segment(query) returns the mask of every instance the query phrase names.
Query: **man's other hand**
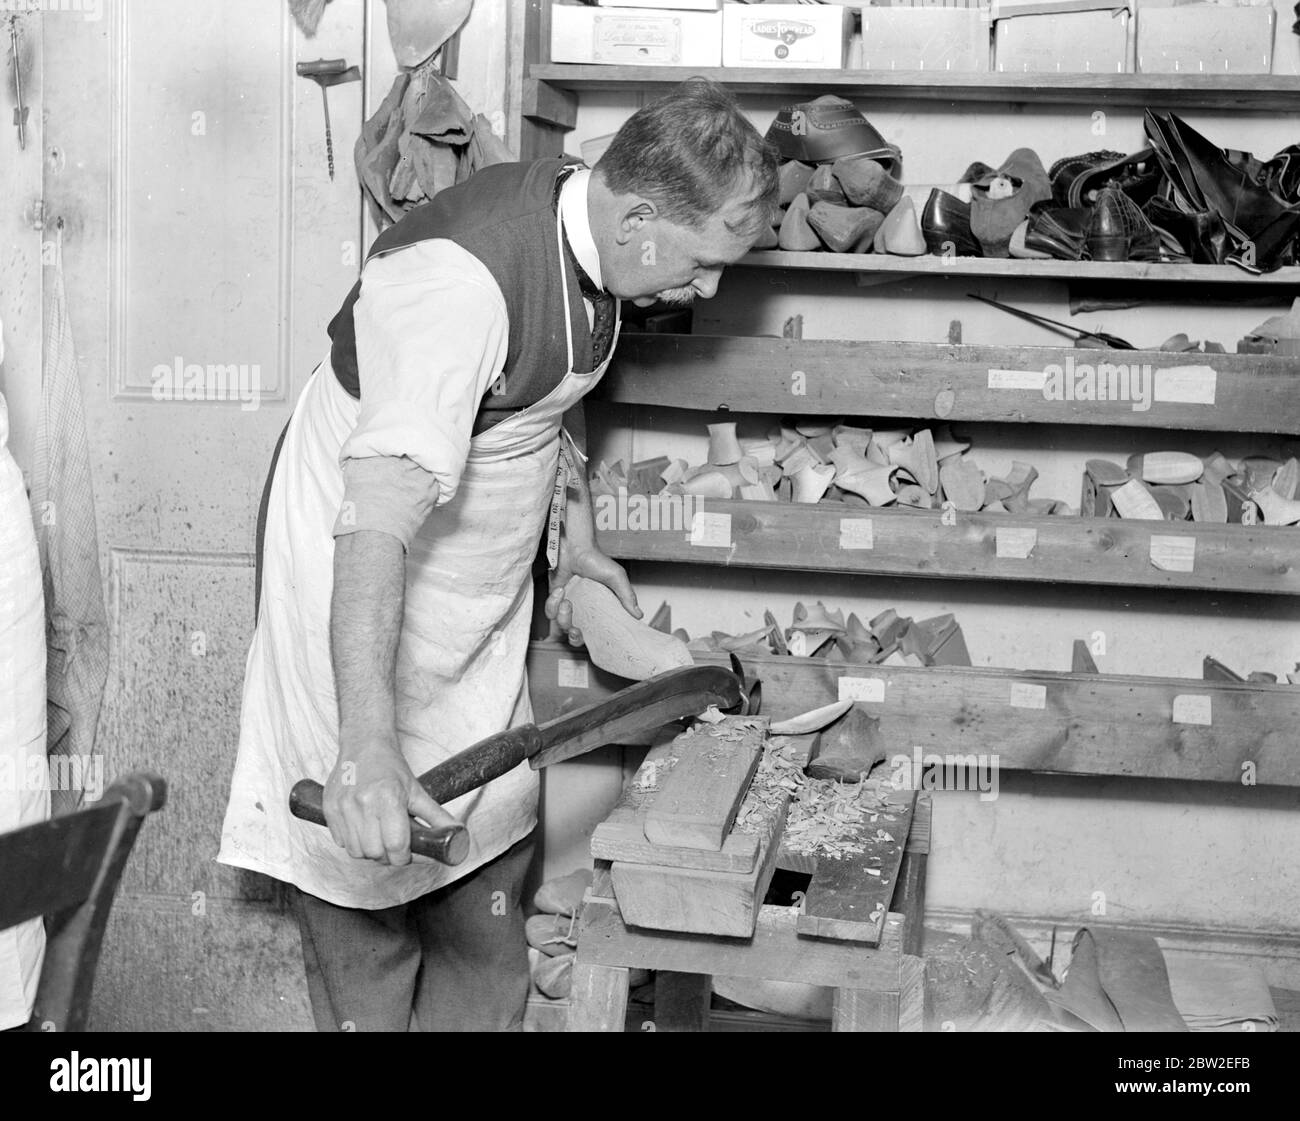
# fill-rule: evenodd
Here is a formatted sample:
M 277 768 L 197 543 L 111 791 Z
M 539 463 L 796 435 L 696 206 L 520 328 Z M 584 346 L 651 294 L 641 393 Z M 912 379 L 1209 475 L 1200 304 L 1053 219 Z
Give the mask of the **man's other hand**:
M 564 590 L 572 576 L 579 575 L 605 585 L 616 595 L 625 610 L 639 620 L 643 615 L 625 568 L 595 547 L 582 549 L 566 548 L 562 539 L 560 554 L 556 570 L 551 575 L 551 591 L 545 603 L 545 614 L 552 624 L 551 638 L 567 637 L 572 646 L 583 645 L 582 633 L 572 625 L 572 606 L 564 595 Z

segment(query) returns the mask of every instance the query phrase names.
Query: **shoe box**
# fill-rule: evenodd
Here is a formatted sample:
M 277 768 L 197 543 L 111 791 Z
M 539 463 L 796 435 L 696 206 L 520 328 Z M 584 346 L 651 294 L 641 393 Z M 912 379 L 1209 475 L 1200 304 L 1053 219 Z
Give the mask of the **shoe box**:
M 840 69 L 846 66 L 854 22 L 853 7 L 836 4 L 815 5 L 801 4 L 748 4 L 726 3 L 722 10 L 722 65 L 729 67 L 780 67 Z
M 1064 0 L 1071 10 L 1061 10 L 1064 5 L 1047 0 L 1019 3 L 1002 1 L 993 8 L 995 65 L 998 72 L 1123 73 L 1134 70 L 1130 38 L 1131 11 L 1111 0 Z M 1077 10 L 1078 3 L 1090 3 L 1091 10 Z
M 987 72 L 990 68 L 990 24 L 988 7 L 919 7 L 874 5 L 861 7 L 861 34 L 860 57 L 855 52 L 852 65 L 863 70 L 905 70 L 951 72 Z
M 551 7 L 551 61 L 561 63 L 718 67 L 722 64 L 722 12 L 675 9 L 660 7 L 593 7 L 556 3 Z
M 1190 3 L 1177 0 L 1137 0 L 1137 69 L 1147 73 L 1266 74 L 1271 72 L 1276 13 L 1272 6 L 1254 5 L 1225 6 L 1217 3 Z

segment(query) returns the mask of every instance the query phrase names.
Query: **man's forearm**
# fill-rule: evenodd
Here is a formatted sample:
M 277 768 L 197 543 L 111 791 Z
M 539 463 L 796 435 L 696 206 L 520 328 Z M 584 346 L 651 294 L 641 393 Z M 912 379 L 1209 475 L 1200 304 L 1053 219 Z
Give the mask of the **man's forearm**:
M 336 537 L 330 626 L 331 646 L 339 710 L 341 753 L 346 756 L 352 748 L 391 736 L 395 728 L 395 667 L 404 608 L 405 554 L 401 541 L 386 532 L 364 530 Z

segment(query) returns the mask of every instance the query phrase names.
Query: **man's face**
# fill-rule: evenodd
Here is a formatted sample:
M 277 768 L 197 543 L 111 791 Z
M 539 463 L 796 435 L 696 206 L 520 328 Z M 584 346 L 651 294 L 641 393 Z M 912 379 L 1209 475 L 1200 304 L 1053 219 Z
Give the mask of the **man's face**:
M 611 292 L 642 307 L 661 301 L 672 306 L 689 306 L 696 297 L 709 298 L 715 294 L 724 267 L 745 256 L 758 234 L 734 233 L 728 224 L 743 225 L 750 216 L 747 203 L 729 203 L 722 211 L 714 214 L 698 229 L 666 218 L 653 209 L 648 213 L 634 212 L 629 218 L 617 266 L 606 279 Z

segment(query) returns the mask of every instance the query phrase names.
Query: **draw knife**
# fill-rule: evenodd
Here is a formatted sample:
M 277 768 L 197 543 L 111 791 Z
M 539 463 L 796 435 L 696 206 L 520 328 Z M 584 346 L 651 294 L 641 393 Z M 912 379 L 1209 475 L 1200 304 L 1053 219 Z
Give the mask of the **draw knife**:
M 719 666 L 701 665 L 677 668 L 628 687 L 606 699 L 544 723 L 520 725 L 484 739 L 418 776 L 418 780 L 435 802 L 443 805 L 505 774 L 527 759 L 534 770 L 578 756 L 629 735 L 652 731 L 675 720 L 695 715 L 712 705 L 722 709 L 744 709 L 747 697 L 743 675 Z M 410 851 L 450 865 L 461 863 L 467 857 L 471 840 L 463 823 L 432 829 L 412 822 Z M 305 821 L 325 826 L 322 784 L 305 779 L 295 783 L 289 798 L 291 813 Z

